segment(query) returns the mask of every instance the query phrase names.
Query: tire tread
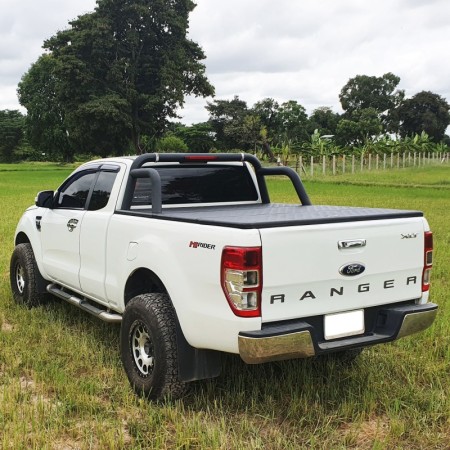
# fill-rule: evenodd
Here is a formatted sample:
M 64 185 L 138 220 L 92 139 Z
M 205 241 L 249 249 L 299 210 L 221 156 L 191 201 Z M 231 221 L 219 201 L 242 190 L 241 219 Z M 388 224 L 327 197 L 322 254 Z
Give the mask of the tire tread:
M 137 394 L 145 396 L 149 398 L 158 400 L 167 398 L 174 399 L 182 397 L 186 390 L 186 383 L 179 380 L 177 343 L 176 336 L 176 319 L 174 311 L 169 298 L 166 294 L 156 293 L 140 294 L 133 298 L 128 304 L 125 310 L 121 333 L 121 351 L 124 367 L 131 384 Z M 163 373 L 154 373 L 156 380 L 150 387 L 150 383 L 143 382 L 139 383 L 139 376 L 135 373 L 130 373 L 130 371 L 136 371 L 132 358 L 128 349 L 128 336 L 129 330 L 125 329 L 132 324 L 134 317 L 142 319 L 148 314 L 153 315 L 157 324 L 159 336 L 154 337 L 155 340 L 160 338 L 164 348 L 165 358 L 164 362 L 159 361 L 159 366 L 164 366 Z M 160 368 L 158 367 L 155 372 Z

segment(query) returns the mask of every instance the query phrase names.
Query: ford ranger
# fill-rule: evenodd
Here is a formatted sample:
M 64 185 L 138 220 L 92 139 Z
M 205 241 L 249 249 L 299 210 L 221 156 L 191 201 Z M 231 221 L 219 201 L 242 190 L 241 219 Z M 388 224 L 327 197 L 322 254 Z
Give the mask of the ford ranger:
M 136 393 L 155 399 L 182 396 L 189 381 L 215 377 L 220 373 L 222 352 L 238 354 L 248 364 L 332 354 L 353 357 L 365 347 L 394 340 L 428 328 L 436 318 L 437 306 L 429 301 L 430 274 L 432 265 L 433 239 L 427 222 L 420 211 L 312 205 L 297 172 L 285 167 L 264 168 L 255 156 L 247 154 L 149 154 L 133 157 L 120 157 L 93 161 L 80 166 L 57 190 L 38 192 L 34 206 L 28 208 L 18 223 L 10 266 L 10 278 L 14 300 L 31 307 L 56 296 L 107 322 L 121 323 L 120 354 L 126 374 Z M 266 176 L 284 176 L 290 179 L 299 198 L 299 204 L 271 204 L 266 182 Z

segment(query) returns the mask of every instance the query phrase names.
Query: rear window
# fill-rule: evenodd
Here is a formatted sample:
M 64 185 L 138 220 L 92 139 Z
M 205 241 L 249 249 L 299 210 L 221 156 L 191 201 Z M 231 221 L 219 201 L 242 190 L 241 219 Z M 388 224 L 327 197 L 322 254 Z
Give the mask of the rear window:
M 245 166 L 195 165 L 178 165 L 174 166 L 151 166 L 159 172 L 161 178 L 162 200 L 162 205 L 183 204 L 237 202 L 254 201 L 258 200 L 258 195 L 248 170 Z M 152 186 L 150 178 L 139 178 L 136 183 L 132 204 L 134 207 L 151 205 Z

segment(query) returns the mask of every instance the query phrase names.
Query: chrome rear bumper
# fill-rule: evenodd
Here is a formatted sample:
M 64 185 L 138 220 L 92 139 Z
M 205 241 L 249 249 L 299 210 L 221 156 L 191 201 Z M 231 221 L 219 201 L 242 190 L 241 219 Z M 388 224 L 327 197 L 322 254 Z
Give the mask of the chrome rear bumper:
M 240 333 L 238 340 L 240 357 L 248 364 L 255 364 L 272 361 L 307 357 L 349 349 L 368 346 L 391 341 L 422 331 L 431 326 L 435 319 L 437 312 L 437 305 L 430 303 L 423 305 L 408 304 L 370 308 L 365 311 L 366 316 L 370 316 L 366 322 L 373 325 L 362 335 L 328 341 L 323 340 L 323 330 L 318 323 L 317 319 L 309 322 L 308 318 L 299 320 L 265 325 L 262 330 Z

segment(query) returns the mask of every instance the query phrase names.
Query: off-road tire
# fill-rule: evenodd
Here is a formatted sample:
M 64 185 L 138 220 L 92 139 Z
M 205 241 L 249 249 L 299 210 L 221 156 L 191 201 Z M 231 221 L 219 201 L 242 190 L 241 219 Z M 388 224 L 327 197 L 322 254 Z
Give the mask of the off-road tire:
M 27 243 L 23 243 L 16 246 L 11 257 L 10 264 L 10 282 L 14 300 L 19 304 L 24 305 L 30 308 L 38 306 L 44 303 L 46 299 L 46 294 L 39 293 L 38 284 L 38 280 L 39 272 L 31 244 Z
M 120 341 L 121 356 L 123 365 L 131 386 L 137 394 L 153 400 L 174 399 L 180 398 L 186 392 L 186 383 L 179 381 L 175 313 L 169 298 L 167 294 L 154 293 L 139 295 L 133 298 L 127 305 L 122 319 Z

